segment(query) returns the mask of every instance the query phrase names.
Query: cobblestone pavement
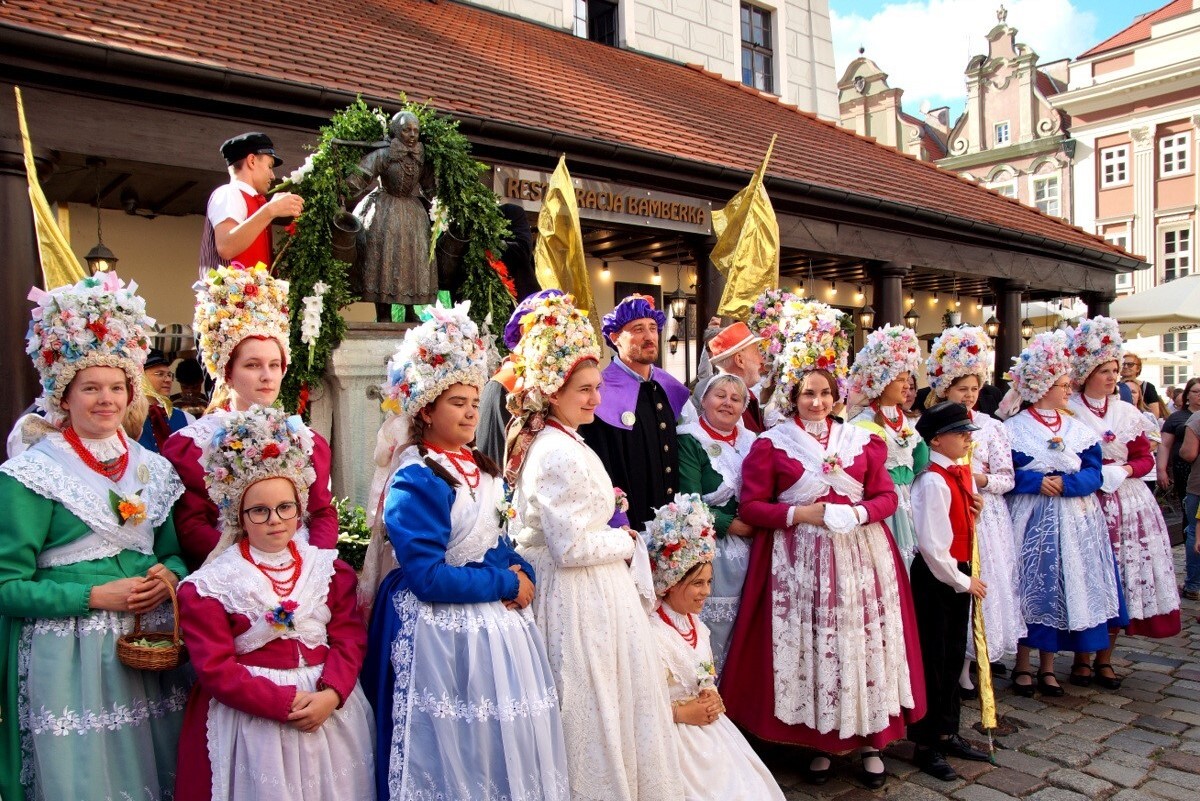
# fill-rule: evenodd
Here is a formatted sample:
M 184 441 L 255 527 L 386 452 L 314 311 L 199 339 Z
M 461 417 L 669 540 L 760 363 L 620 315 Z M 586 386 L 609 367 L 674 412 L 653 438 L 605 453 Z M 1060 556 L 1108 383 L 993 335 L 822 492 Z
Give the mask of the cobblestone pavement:
M 1067 694 L 1059 698 L 1015 696 L 1005 677 L 996 680 L 996 700 L 1001 722 L 1011 723 L 1017 731 L 997 739 L 996 765 L 949 759 L 962 778 L 945 784 L 916 770 L 910 761 L 913 746 L 905 740 L 894 744 L 884 753 L 889 777 L 884 789 L 869 792 L 857 781 L 857 758 L 834 759 L 834 774 L 826 785 L 817 788 L 805 782 L 800 771 L 808 756 L 797 749 L 758 746 L 790 801 L 837 798 L 841 801 L 881 798 L 921 801 L 946 797 L 966 801 L 1006 801 L 1017 798 L 1035 801 L 1126 801 L 1200 801 L 1200 606 L 1199 602 L 1183 600 L 1183 632 L 1174 638 L 1158 640 L 1122 636 L 1112 658 L 1124 686 L 1118 691 L 1070 686 L 1067 680 L 1071 655 L 1059 654 L 1055 670 Z M 967 702 L 963 710 L 961 735 L 983 747 L 987 738 L 971 727 L 979 722 L 978 702 Z M 1182 546 L 1175 547 L 1177 575 L 1182 576 Z

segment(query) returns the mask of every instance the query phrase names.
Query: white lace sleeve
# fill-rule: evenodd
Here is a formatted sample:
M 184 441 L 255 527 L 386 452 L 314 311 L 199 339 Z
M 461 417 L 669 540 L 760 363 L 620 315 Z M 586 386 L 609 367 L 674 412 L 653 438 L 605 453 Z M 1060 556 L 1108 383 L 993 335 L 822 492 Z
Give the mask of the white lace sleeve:
M 547 546 L 556 562 L 565 567 L 583 567 L 628 559 L 633 556 L 634 544 L 627 530 L 609 528 L 604 520 L 597 525 L 597 505 L 613 501 L 595 497 L 597 490 L 589 475 L 587 462 L 580 458 L 584 453 L 581 448 L 564 448 L 546 452 L 538 467 L 539 471 L 535 479 L 536 500 L 540 513 L 540 520 Z
M 988 426 L 983 457 L 988 484 L 982 490 L 988 494 L 1005 495 L 1015 487 L 1015 478 L 1013 466 L 1011 445 L 1007 431 L 1002 424 L 993 424 Z

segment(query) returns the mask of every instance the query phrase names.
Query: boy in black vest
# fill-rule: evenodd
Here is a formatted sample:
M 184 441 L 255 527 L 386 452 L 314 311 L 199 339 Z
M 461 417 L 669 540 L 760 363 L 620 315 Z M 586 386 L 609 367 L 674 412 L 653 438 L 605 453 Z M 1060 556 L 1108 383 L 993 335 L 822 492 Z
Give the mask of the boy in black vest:
M 970 467 L 957 463 L 970 452 L 971 432 L 976 430 L 964 405 L 944 401 L 925 411 L 915 427 L 930 449 L 930 463 L 913 484 L 911 499 L 919 553 L 911 566 L 911 582 L 924 667 L 928 711 L 923 719 L 907 728 L 909 737 L 916 745 L 915 763 L 922 771 L 946 782 L 959 778 L 945 756 L 984 761 L 990 758 L 958 736 L 961 701 L 958 678 L 965 654 L 971 598 L 984 599 L 987 585 L 970 574 L 974 518 L 982 507 L 982 499 L 975 493 Z

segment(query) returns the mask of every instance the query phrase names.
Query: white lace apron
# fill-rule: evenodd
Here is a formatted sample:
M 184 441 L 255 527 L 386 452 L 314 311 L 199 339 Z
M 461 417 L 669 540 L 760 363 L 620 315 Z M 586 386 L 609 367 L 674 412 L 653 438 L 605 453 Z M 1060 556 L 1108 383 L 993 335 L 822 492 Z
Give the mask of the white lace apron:
M 1019 546 L 1019 571 L 1022 611 L 1027 624 L 1037 624 L 1063 631 L 1081 631 L 1101 624 L 1117 615 L 1118 601 L 1114 559 L 1102 510 L 1094 494 L 1081 497 L 1053 497 L 1036 494 L 1010 494 L 1009 507 Z M 1059 435 L 1063 441 L 1061 450 L 1049 449 L 1050 431 L 1024 411 L 1005 422 L 1014 452 L 1028 456 L 1033 460 L 1019 469 L 1042 473 L 1074 474 L 1082 467 L 1081 453 L 1096 444 L 1099 438 L 1086 426 L 1065 414 Z
M 822 733 L 836 732 L 840 738 L 869 735 L 887 727 L 890 719 L 914 704 L 908 665 L 898 583 L 890 538 L 882 523 L 870 523 L 841 534 L 807 523 L 775 531 L 771 567 L 773 658 L 776 718 L 790 725 L 804 725 Z M 832 491 L 854 505 L 863 499 L 863 485 L 842 469 L 823 471 L 824 458 L 836 455 L 847 468 L 860 456 L 872 434 L 858 426 L 834 425 L 826 450 L 793 423 L 785 423 L 763 434 L 805 469 L 801 478 L 778 498 L 789 505 L 808 505 Z
M 396 675 L 393 696 L 394 731 L 388 769 L 389 795 L 395 801 L 473 801 L 478 797 L 510 798 L 514 801 L 567 800 L 567 781 L 556 692 L 542 642 L 529 609 L 509 610 L 499 601 L 480 603 L 437 603 L 420 601 L 409 589 L 396 594 L 392 603 L 401 621 L 400 632 L 391 646 L 391 662 Z M 481 561 L 502 537 L 498 504 L 503 496 L 503 481 L 482 472 L 474 498 L 465 486 L 459 486 L 451 510 L 451 535 L 446 550 L 445 563 L 458 567 Z M 401 459 L 399 470 L 421 461 L 414 448 Z M 439 454 L 431 454 L 454 476 L 453 465 Z M 477 795 L 476 779 L 489 789 L 484 797 Z
M 332 797 L 368 798 L 373 796 L 373 747 L 372 718 L 364 695 L 356 683 L 354 691 L 315 733 L 304 733 L 277 721 L 251 715 L 210 699 L 207 720 L 208 745 L 214 801 L 248 798 L 258 801 L 317 801 Z M 276 639 L 294 640 L 311 649 L 328 645 L 327 626 L 331 619 L 328 597 L 337 552 L 297 543 L 303 565 L 295 587 L 286 598 L 279 598 L 268 579 L 235 548 L 228 549 L 187 579 L 201 597 L 216 599 L 230 613 L 247 617 L 251 627 L 233 639 L 237 655 L 255 652 Z M 315 692 L 324 666 L 303 664 L 285 669 L 246 665 L 246 671 L 282 686 L 294 686 L 300 691 Z M 292 628 L 276 629 L 265 617 L 285 600 L 297 602 Z

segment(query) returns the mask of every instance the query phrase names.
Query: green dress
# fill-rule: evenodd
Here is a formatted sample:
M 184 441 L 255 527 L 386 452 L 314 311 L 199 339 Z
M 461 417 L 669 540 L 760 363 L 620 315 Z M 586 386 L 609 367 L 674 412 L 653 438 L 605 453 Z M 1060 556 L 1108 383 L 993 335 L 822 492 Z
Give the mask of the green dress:
M 916 537 L 910 498 L 911 487 L 916 474 L 924 470 L 929 461 L 929 448 L 915 431 L 915 423 L 907 419 L 900 434 L 887 426 L 880 426 L 874 422 L 874 411 L 869 407 L 855 417 L 851 422 L 881 436 L 889 449 L 885 465 L 894 483 L 898 498 L 897 511 L 885 521 L 904 560 L 906 568 L 910 567 L 916 552 Z
M 737 439 L 732 445 L 716 440 L 697 421 L 678 427 L 680 492 L 700 494 L 714 516 L 717 537 L 716 552 L 713 562 L 713 580 L 712 591 L 703 608 L 700 617 L 709 628 L 715 666 L 719 672 L 723 665 L 739 607 L 742 589 L 748 568 L 749 552 L 749 539 L 727 533 L 729 526 L 737 516 L 741 485 L 741 464 L 757 437 L 739 424 Z
M 130 669 L 116 660 L 115 639 L 133 629 L 133 614 L 88 609 L 91 587 L 116 579 L 140 576 L 159 561 L 181 578 L 186 572 L 169 512 L 183 488 L 169 463 L 129 440 L 130 462 L 121 480 L 115 483 L 88 469 L 57 433 L 48 435 L 23 454 L 0 465 L 0 506 L 6 517 L 0 537 L 0 795 L 4 799 L 169 799 L 174 791 L 175 753 L 187 689 L 182 671 L 146 672 Z M 127 499 L 139 491 L 146 508 L 146 520 L 123 522 L 105 493 L 110 490 Z M 144 629 L 168 629 L 172 623 L 169 603 L 142 617 Z

